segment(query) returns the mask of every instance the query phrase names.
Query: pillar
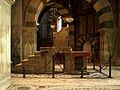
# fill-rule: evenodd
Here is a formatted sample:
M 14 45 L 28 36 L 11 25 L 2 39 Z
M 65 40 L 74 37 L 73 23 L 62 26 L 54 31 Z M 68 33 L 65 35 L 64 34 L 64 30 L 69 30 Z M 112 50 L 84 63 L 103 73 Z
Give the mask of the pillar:
M 11 52 L 12 56 L 13 67 L 15 63 L 16 64 L 20 63 L 20 60 L 22 60 L 22 0 L 16 0 L 15 4 L 12 6 L 12 26 L 11 39 L 12 39 L 11 42 L 12 42 L 11 44 L 12 50 L 12 54 Z
M 29 55 L 33 55 L 34 53 L 35 50 L 36 52 L 37 48 L 37 40 L 36 39 L 37 31 L 36 27 L 24 27 L 22 31 L 22 53 L 23 59 L 25 59 L 29 57 Z
M 11 77 L 11 5 L 16 1 L 14 0 L 0 0 L 0 18 L 1 16 L 0 21 L 0 90 L 7 90 L 7 89 L 11 84 L 11 79 L 10 81 Z
M 112 65 L 119 66 L 120 64 L 120 0 L 112 0 L 111 4 L 114 11 L 115 27 L 116 26 L 115 28 L 114 28 L 116 32 L 115 35 L 116 35 L 115 40 L 115 48 L 114 55 L 112 59 Z M 114 8 L 115 7 L 117 8 Z
M 100 34 L 100 60 L 101 64 L 103 64 L 107 61 L 109 60 L 109 56 L 111 53 L 112 57 L 113 57 L 115 53 L 115 46 L 116 34 L 116 30 L 113 28 L 107 28 L 109 29 L 105 28 L 107 29 L 104 28 L 99 30 Z

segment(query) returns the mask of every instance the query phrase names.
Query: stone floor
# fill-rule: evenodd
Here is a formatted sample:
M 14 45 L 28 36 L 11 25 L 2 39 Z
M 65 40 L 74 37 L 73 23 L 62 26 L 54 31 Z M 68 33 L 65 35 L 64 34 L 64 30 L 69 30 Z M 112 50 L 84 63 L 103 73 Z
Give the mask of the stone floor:
M 105 74 L 100 73 L 93 69 L 92 68 L 87 70 L 89 73 L 89 75 L 84 75 L 82 79 L 81 77 L 82 76 L 78 74 L 76 75 L 59 74 L 55 74 L 55 79 L 54 77 L 53 79 L 51 74 L 43 74 L 37 75 L 29 74 L 31 75 L 26 75 L 26 78 L 24 78 L 23 79 L 22 74 L 12 74 L 12 84 L 9 90 L 120 90 L 120 67 L 112 67 L 112 78 L 107 78 L 109 77 L 105 75 L 108 75 L 108 69 L 101 71 Z

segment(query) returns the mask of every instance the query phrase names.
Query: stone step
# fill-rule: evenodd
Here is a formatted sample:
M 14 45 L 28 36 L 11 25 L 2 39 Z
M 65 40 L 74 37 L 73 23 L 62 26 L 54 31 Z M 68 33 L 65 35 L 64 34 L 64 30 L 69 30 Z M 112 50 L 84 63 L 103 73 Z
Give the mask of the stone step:
M 20 64 L 16 64 L 15 67 L 12 68 L 12 72 L 15 73 L 22 73 L 23 71 L 23 67 L 21 62 Z
M 29 59 L 26 59 L 22 60 L 22 62 L 27 62 L 28 60 Z
M 18 64 L 14 65 L 17 67 L 23 66 L 22 65 L 22 63 Z
M 23 66 L 25 70 L 26 75 L 27 74 L 36 74 L 43 73 L 52 72 L 52 70 L 50 66 L 51 66 L 51 61 L 48 66 L 45 67 L 45 64 L 46 66 L 49 61 L 49 60 L 48 56 L 49 58 L 48 54 L 49 56 L 48 52 L 42 51 L 44 52 L 39 51 L 35 51 L 33 55 L 29 55 L 27 59 L 22 60 L 21 63 L 16 65 L 14 71 L 16 73 L 23 73 Z
M 34 54 L 36 56 L 40 56 L 41 55 L 41 51 L 35 51 Z
M 28 59 L 31 58 L 35 57 L 35 55 L 30 55 L 29 54 Z

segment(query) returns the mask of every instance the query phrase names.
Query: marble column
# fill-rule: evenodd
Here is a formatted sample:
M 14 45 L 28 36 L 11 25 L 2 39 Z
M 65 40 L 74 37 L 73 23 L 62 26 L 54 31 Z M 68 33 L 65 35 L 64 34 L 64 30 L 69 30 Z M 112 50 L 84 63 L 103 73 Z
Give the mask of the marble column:
M 0 21 L 0 90 L 6 90 L 11 84 L 10 80 L 11 78 L 11 5 L 16 1 L 14 0 L 0 0 L 0 18 L 1 16 Z
M 12 43 L 11 45 L 12 47 L 12 59 L 13 65 L 16 64 L 20 63 L 20 60 L 22 60 L 22 0 L 15 0 L 17 1 L 13 4 L 15 5 L 12 5 L 12 30 L 11 35 L 12 41 L 11 39 Z
M 29 57 L 29 55 L 33 55 L 34 53 L 35 50 L 36 52 L 37 43 L 36 38 L 36 34 L 37 30 L 36 27 L 24 27 L 24 29 L 22 31 L 22 47 L 23 45 L 22 51 L 23 59 L 25 59 Z
M 120 65 L 120 0 L 110 0 L 110 4 L 111 4 L 114 16 L 114 23 L 115 25 L 114 30 L 116 31 L 115 36 L 116 34 L 115 41 L 115 48 L 114 55 L 112 60 L 112 64 L 118 66 Z
M 100 60 L 101 64 L 103 64 L 107 61 L 109 60 L 109 56 L 111 53 L 112 57 L 113 57 L 115 53 L 115 44 L 116 34 L 116 30 L 113 28 L 106 29 L 108 28 L 104 29 L 101 29 L 99 30 L 100 34 Z

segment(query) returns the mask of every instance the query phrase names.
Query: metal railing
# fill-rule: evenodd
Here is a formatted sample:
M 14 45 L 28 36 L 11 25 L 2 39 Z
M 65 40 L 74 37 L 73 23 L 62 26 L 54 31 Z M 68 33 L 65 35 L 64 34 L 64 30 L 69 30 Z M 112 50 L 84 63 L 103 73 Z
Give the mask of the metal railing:
M 111 78 L 112 76 L 111 75 L 112 72 L 111 72 L 112 70 L 111 70 L 111 67 L 112 67 L 112 55 L 111 54 L 109 54 L 109 59 L 103 64 L 100 63 L 99 70 L 100 73 L 102 73 L 102 70 L 104 70 L 107 69 L 107 67 L 109 67 L 109 74 L 108 74 L 108 78 Z M 94 60 L 94 62 L 93 62 L 93 69 L 97 69 L 95 68 L 95 60 Z M 95 58 L 94 59 L 95 59 Z
M 112 55 L 110 53 L 109 58 L 109 59 L 105 62 L 103 66 L 101 65 L 103 64 L 100 64 L 100 68 L 99 72 L 101 73 L 103 68 L 104 71 L 109 65 L 109 73 L 108 78 L 109 78 L 113 77 L 111 75 L 111 63 Z M 55 53 L 53 53 L 52 56 L 52 60 L 51 60 L 40 70 L 42 70 L 47 67 L 48 64 L 52 61 L 52 78 L 55 78 L 55 61 L 57 60 L 57 56 L 56 58 Z M 23 78 L 27 77 L 26 76 L 26 70 L 24 66 L 22 66 L 23 70 Z M 81 73 L 81 78 L 83 78 L 83 71 L 84 71 L 82 66 Z M 95 62 L 94 60 L 93 69 L 95 69 Z M 61 66 L 60 68 L 62 68 Z

